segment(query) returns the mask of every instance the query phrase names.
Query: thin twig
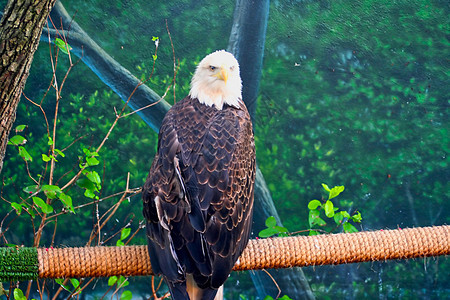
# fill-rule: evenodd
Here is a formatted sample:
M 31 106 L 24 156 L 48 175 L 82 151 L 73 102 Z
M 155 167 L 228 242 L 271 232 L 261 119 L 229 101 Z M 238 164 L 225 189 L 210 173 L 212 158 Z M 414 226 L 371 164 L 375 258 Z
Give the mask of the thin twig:
M 278 299 L 279 298 L 281 294 L 281 290 L 275 279 L 273 277 L 267 270 L 263 269 L 261 270 L 264 271 L 271 279 L 274 283 L 277 289 L 278 289 L 278 293 L 275 299 Z
M 97 231 L 92 230 L 91 236 L 88 241 L 87 244 L 89 245 L 97 234 L 97 232 L 103 228 L 116 212 L 119 207 L 124 200 L 126 199 L 129 192 L 129 176 L 130 174 L 128 173 L 126 185 L 126 188 L 124 193 L 118 202 L 107 211 L 100 219 L 101 219 L 106 216 L 107 213 L 112 209 L 111 213 L 110 213 L 102 223 L 101 225 L 97 227 Z
M 142 228 L 144 228 L 143 224 L 144 222 L 142 219 L 139 223 L 138 229 L 134 232 L 124 244 L 127 245 L 128 245 L 131 241 Z
M 167 18 L 165 21 L 166 25 L 166 29 L 168 34 L 171 45 L 173 56 L 173 68 L 174 73 L 173 82 L 173 90 L 174 96 L 173 94 L 174 101 L 174 105 L 176 102 L 176 93 L 175 95 L 176 87 L 176 77 L 178 70 L 178 68 L 176 64 L 176 60 L 174 47 L 173 42 L 171 36 L 170 30 L 169 30 Z
M 74 210 L 78 209 L 98 203 L 106 200 L 123 194 L 126 193 L 130 195 L 132 194 L 136 194 L 140 193 L 141 189 L 142 188 L 133 188 L 128 191 L 122 191 L 105 197 L 94 201 L 76 206 L 74 206 Z M 67 212 L 69 211 L 65 210 L 59 213 L 55 214 L 54 214 L 48 217 L 48 219 L 49 219 L 60 216 L 61 215 L 69 213 Z

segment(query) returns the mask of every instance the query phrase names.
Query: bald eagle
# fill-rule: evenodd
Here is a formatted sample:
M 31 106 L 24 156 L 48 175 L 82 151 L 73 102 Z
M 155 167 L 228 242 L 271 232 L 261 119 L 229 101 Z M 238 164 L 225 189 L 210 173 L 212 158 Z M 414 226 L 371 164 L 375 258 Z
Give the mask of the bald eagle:
M 223 49 L 207 55 L 198 65 L 191 82 L 191 89 L 188 96 L 174 105 L 166 115 L 160 128 L 157 152 L 143 189 L 144 216 L 147 222 L 146 226 L 150 259 L 154 273 L 163 276 L 174 300 L 187 299 L 214 299 L 217 291 L 227 279 L 235 263 L 248 243 L 252 220 L 255 176 L 255 148 L 251 120 L 241 95 L 241 82 L 238 63 L 234 56 Z

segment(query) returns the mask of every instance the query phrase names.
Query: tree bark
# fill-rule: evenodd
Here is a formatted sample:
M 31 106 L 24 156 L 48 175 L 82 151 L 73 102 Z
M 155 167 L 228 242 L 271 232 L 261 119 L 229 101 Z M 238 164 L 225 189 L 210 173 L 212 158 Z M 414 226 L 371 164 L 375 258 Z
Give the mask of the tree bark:
M 0 22 L 0 113 L 1 117 L 0 124 L 0 173 L 3 166 L 3 161 L 6 151 L 8 137 L 15 119 L 17 106 L 30 69 L 34 54 L 38 46 L 43 26 L 56 0 L 44 0 L 40 1 L 24 0 L 9 0 L 4 13 Z

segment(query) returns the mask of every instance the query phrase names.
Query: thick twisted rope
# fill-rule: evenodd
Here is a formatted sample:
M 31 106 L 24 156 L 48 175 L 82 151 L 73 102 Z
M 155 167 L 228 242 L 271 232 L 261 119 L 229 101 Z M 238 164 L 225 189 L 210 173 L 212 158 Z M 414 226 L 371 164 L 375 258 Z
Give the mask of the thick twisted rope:
M 450 255 L 450 226 L 442 226 L 352 233 L 348 234 L 336 234 L 313 236 L 298 236 L 292 237 L 251 240 L 233 269 L 236 271 L 260 269 L 297 267 L 315 265 L 338 264 L 397 259 L 406 259 L 431 256 Z M 37 248 L 38 276 L 42 278 L 87 277 L 104 277 L 116 275 L 130 276 L 151 275 L 152 271 L 146 246 L 125 246 L 117 247 L 53 248 Z M 11 257 L 7 258 L 0 251 L 0 281 L 19 279 L 11 263 L 6 268 L 12 272 L 10 276 L 2 268 L 4 259 L 11 262 Z M 12 249 L 18 253 L 24 249 L 30 248 Z M 19 280 L 25 280 L 22 275 Z

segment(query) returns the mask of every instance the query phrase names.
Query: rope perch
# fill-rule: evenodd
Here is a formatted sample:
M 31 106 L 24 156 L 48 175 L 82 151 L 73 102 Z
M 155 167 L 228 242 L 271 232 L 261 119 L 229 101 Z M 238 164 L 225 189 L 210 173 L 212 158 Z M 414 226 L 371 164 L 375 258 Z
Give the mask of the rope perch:
M 431 256 L 450 255 L 450 225 L 443 226 L 363 232 L 347 234 L 335 234 L 312 236 L 298 236 L 292 237 L 251 240 L 233 270 L 238 271 L 254 269 L 284 268 L 317 265 L 338 264 L 397 259 L 406 259 Z M 39 277 L 43 278 L 86 277 L 106 277 L 115 275 L 132 276 L 151 275 L 152 271 L 146 246 L 125 246 L 117 247 L 53 248 L 38 248 L 37 253 L 39 268 Z M 0 272 L 0 281 L 18 280 L 13 271 L 10 276 L 4 272 Z M 4 253 L 0 251 L 0 271 L 5 262 Z M 18 251 L 31 248 L 20 248 L 15 251 Z M 23 275 L 20 280 L 24 280 Z

